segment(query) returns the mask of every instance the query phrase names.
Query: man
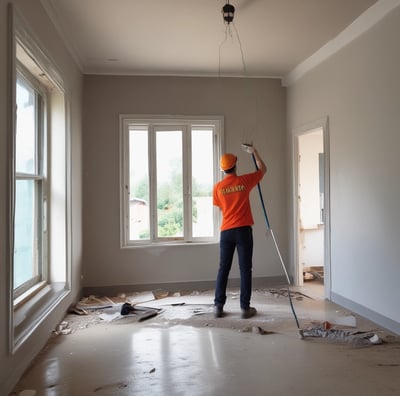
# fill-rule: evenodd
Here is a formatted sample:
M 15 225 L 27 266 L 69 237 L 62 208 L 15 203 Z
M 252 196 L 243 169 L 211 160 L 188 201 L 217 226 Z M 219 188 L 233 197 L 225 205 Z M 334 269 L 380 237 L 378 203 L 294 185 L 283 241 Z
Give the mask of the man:
M 263 177 L 267 170 L 266 166 L 253 146 L 247 146 L 247 152 L 254 156 L 258 168 L 255 172 L 239 176 L 236 172 L 237 157 L 233 154 L 229 153 L 223 155 L 220 160 L 220 166 L 225 174 L 224 179 L 215 185 L 213 191 L 213 204 L 221 209 L 223 217 L 220 236 L 220 260 L 216 283 L 215 298 L 215 317 L 219 318 L 224 315 L 223 307 L 226 301 L 226 290 L 234 253 L 237 248 L 240 272 L 240 297 L 241 317 L 246 319 L 255 315 L 257 311 L 250 304 L 252 285 L 252 264 L 253 244 L 252 227 L 254 223 L 250 205 L 249 196 L 251 191 Z

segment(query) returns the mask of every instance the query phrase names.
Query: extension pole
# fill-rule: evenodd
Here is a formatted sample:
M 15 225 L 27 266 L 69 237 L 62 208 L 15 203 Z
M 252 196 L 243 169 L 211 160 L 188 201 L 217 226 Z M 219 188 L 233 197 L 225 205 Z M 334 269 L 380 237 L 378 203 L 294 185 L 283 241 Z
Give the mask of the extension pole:
M 290 286 L 291 284 L 289 276 L 284 263 L 278 246 L 272 229 L 269 222 L 267 212 L 266 210 L 262 193 L 260 183 L 257 184 L 259 196 L 261 203 L 266 224 L 267 230 L 269 230 L 271 234 L 276 250 L 278 255 L 288 283 L 288 295 L 291 308 L 294 317 L 296 322 L 297 327 L 299 331 L 299 334 L 302 339 L 304 338 L 303 331 L 300 326 L 293 304 L 291 297 L 290 290 Z M 252 153 L 252 158 L 256 169 L 258 170 L 257 162 L 254 153 Z M 242 145 L 245 146 L 247 145 Z

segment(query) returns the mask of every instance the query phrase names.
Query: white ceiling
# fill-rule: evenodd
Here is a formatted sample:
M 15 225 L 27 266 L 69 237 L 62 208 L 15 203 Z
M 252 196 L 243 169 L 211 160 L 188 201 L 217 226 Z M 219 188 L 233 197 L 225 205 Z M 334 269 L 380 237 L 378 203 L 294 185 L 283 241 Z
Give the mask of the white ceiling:
M 378 0 L 229 0 L 236 9 L 233 24 L 225 24 L 221 12 L 222 6 L 228 1 L 222 0 L 42 0 L 43 5 L 61 34 L 83 73 L 92 74 L 167 75 L 214 76 L 220 75 L 270 77 L 284 77 L 297 66 L 334 38 Z

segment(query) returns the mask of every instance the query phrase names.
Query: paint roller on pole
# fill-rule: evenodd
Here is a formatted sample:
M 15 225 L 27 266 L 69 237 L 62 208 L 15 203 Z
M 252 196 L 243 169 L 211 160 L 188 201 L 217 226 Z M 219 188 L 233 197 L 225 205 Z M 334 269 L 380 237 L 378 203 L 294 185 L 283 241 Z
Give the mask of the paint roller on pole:
M 262 193 L 260 183 L 258 183 L 257 186 L 260 200 L 263 212 L 266 225 L 267 231 L 269 231 L 271 235 L 278 255 L 288 283 L 288 295 L 291 308 L 301 339 L 304 339 L 303 331 L 300 327 L 299 323 L 293 304 L 291 297 L 290 288 L 289 288 L 291 284 L 289 276 L 286 267 L 284 263 L 278 246 L 272 229 L 270 225 Z M 251 154 L 255 167 L 258 171 L 258 165 L 254 153 L 254 149 L 252 144 L 243 143 L 241 146 L 242 150 L 246 151 L 247 153 Z

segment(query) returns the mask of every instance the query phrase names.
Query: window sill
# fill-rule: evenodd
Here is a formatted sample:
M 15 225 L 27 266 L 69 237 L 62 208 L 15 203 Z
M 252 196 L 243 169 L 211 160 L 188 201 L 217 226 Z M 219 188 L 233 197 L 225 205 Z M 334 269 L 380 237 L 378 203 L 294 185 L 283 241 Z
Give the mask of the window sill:
M 65 287 L 65 283 L 41 284 L 37 285 L 34 291 L 31 289 L 18 298 L 20 301 L 14 303 L 13 328 L 13 332 L 12 351 L 15 352 L 24 341 L 31 336 L 34 331 L 53 310 L 58 304 L 69 292 Z M 30 293 L 30 295 L 25 295 L 26 293 Z
M 201 241 L 191 242 L 187 241 L 161 242 L 138 243 L 125 245 L 121 246 L 121 249 L 142 248 L 156 248 L 161 247 L 159 248 L 172 247 L 170 248 L 176 247 L 191 246 L 195 246 L 214 245 L 219 243 L 219 240 L 213 240 L 211 241 Z
M 18 297 L 14 299 L 14 304 L 13 308 L 15 312 L 18 309 L 26 303 L 36 295 L 44 288 L 45 288 L 47 284 L 44 280 L 28 290 L 24 293 Z

